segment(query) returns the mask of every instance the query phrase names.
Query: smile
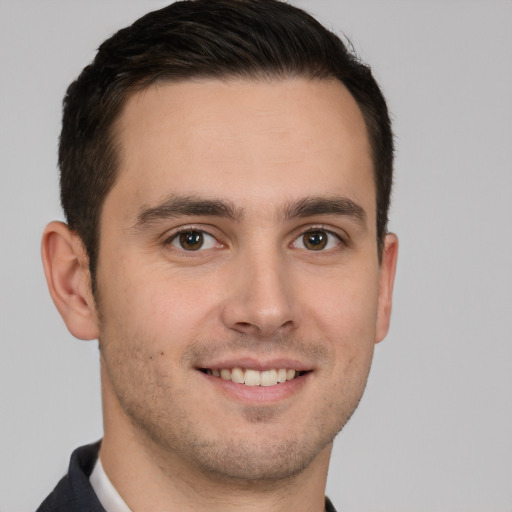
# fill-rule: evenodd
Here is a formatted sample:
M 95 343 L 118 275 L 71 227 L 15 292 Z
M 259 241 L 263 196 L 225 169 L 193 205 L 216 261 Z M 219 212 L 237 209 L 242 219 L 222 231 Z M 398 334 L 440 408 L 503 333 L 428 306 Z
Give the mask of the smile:
M 274 386 L 299 377 L 308 372 L 285 368 L 277 369 L 272 369 L 261 371 L 250 369 L 244 369 L 237 367 L 230 369 L 226 368 L 220 369 L 201 369 L 202 372 L 222 379 L 247 386 Z

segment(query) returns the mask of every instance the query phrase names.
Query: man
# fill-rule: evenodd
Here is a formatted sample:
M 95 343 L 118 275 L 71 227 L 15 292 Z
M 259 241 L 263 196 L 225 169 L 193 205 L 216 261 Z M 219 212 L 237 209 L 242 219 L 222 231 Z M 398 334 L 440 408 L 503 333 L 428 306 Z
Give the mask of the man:
M 335 510 L 324 495 L 332 441 L 353 413 L 363 393 L 375 345 L 388 331 L 398 240 L 386 230 L 392 175 L 392 136 L 385 101 L 368 68 L 355 59 L 338 39 L 301 10 L 275 0 L 200 0 L 178 3 L 149 14 L 107 40 L 66 94 L 60 143 L 61 197 L 68 224 L 51 222 L 43 235 L 42 255 L 50 293 L 70 332 L 80 339 L 99 339 L 105 438 L 99 443 L 76 450 L 68 473 L 38 510 L 42 511 L 122 511 L 219 510 L 314 511 Z

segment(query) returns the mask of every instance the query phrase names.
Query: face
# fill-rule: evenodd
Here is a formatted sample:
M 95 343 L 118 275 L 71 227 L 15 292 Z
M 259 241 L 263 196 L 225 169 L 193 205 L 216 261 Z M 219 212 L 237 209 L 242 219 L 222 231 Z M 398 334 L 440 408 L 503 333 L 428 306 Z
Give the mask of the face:
M 391 272 L 386 250 L 380 267 L 377 254 L 375 196 L 372 160 L 363 118 L 354 100 L 340 83 L 299 80 L 266 82 L 205 80 L 153 86 L 129 99 L 117 125 L 121 160 L 118 180 L 105 200 L 100 229 L 100 252 L 97 278 L 102 368 L 107 391 L 106 433 L 112 418 L 174 464 L 222 478 L 271 480 L 290 477 L 330 452 L 331 441 L 355 410 L 366 382 L 375 344 L 387 331 L 389 294 L 383 285 Z

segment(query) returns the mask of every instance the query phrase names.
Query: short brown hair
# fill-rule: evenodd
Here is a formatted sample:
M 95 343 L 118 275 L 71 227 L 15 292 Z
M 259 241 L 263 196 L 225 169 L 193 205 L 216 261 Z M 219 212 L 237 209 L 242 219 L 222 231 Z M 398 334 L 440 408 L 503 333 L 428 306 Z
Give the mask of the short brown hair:
M 302 77 L 314 79 L 338 79 L 346 86 L 360 107 L 366 123 L 373 155 L 377 201 L 377 235 L 380 256 L 386 232 L 392 182 L 393 156 L 393 140 L 390 121 L 384 97 L 369 68 L 350 52 L 341 40 L 304 11 L 278 0 L 197 0 L 177 2 L 144 16 L 128 27 L 120 30 L 101 45 L 94 60 L 68 88 L 63 105 L 63 118 L 59 149 L 61 201 L 69 226 L 81 237 L 88 254 L 93 287 L 98 254 L 100 213 L 106 196 L 115 182 L 118 169 L 116 140 L 114 126 L 116 119 L 129 94 L 161 81 L 178 81 L 197 77 L 220 78 L 259 78 Z

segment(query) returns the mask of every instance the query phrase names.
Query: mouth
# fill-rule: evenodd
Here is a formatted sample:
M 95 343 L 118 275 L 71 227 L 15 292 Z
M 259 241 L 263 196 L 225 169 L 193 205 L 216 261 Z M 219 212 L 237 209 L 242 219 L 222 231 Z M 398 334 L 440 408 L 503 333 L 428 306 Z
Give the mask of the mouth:
M 296 379 L 310 372 L 308 371 L 301 371 L 294 369 L 286 368 L 270 369 L 261 371 L 248 368 L 233 367 L 235 368 L 198 368 L 202 373 L 225 380 L 251 387 L 257 386 L 261 386 L 265 387 L 274 386 Z

